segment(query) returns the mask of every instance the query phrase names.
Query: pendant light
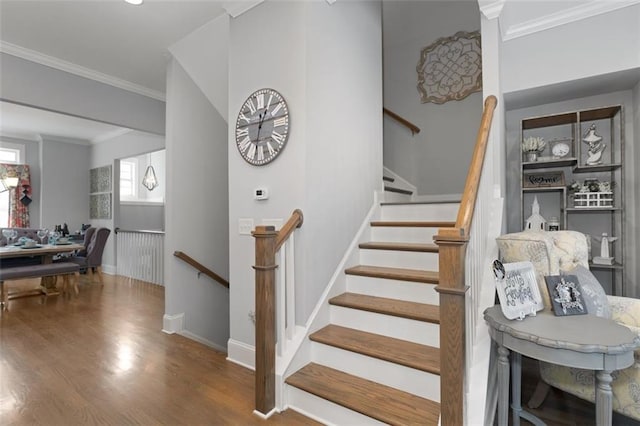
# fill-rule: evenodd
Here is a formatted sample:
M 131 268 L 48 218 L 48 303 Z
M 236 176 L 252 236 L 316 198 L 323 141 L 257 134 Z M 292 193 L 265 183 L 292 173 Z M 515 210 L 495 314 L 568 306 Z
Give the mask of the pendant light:
M 156 188 L 159 184 L 157 180 L 155 172 L 153 167 L 151 164 L 151 153 L 148 157 L 149 159 L 149 164 L 145 172 L 142 182 L 143 186 L 144 186 L 150 191 Z

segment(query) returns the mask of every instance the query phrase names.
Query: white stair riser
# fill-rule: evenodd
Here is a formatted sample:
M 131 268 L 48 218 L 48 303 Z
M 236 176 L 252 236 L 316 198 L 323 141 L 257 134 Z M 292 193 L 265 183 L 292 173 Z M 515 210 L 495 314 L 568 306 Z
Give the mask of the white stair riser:
M 381 220 L 414 220 L 429 221 L 433 220 L 440 221 L 455 221 L 459 207 L 459 203 L 435 203 L 433 204 L 418 204 L 396 205 L 383 205 L 381 208 Z
M 288 385 L 287 384 L 285 389 L 288 406 L 292 409 L 317 420 L 327 425 L 356 425 L 385 426 L 386 424 L 364 415 L 306 392 L 298 388 Z
M 378 242 L 395 242 L 418 243 L 433 243 L 433 236 L 438 233 L 438 228 L 408 227 L 397 227 L 373 226 L 371 229 L 371 241 Z
M 317 363 L 369 380 L 425 398 L 438 402 L 440 401 L 440 376 L 412 368 L 331 346 L 315 342 L 312 345 L 312 359 Z
M 330 319 L 332 324 L 404 340 L 435 347 L 439 347 L 439 325 L 405 318 L 337 306 L 331 306 L 330 311 Z
M 422 283 L 370 277 L 351 275 L 347 275 L 347 290 L 348 292 L 395 299 L 429 304 L 434 305 L 439 305 L 439 296 L 435 289 L 435 284 Z
M 389 191 L 384 191 L 384 201 L 387 202 L 409 202 L 411 199 L 411 195 L 398 193 Z
M 366 249 L 360 249 L 360 264 L 366 265 L 426 270 L 438 270 L 438 254 L 429 252 L 416 252 L 392 250 Z

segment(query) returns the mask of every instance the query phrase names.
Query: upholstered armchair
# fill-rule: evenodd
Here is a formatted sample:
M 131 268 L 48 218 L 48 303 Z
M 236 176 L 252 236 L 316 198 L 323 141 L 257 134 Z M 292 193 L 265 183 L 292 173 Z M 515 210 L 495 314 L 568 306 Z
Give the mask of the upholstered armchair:
M 86 253 L 81 251 L 77 254 L 65 259 L 63 261 L 76 263 L 82 268 L 86 268 L 87 272 L 93 274 L 94 270 L 97 273 L 98 279 L 101 285 L 103 285 L 102 268 L 102 256 L 104 251 L 105 245 L 111 231 L 107 228 L 97 228 L 89 237 L 85 237 Z M 89 244 L 86 244 L 87 239 Z
M 545 281 L 543 276 L 564 273 L 577 275 L 579 282 L 597 281 L 588 270 L 588 246 L 586 236 L 576 231 L 527 231 L 499 236 L 497 240 L 503 262 L 531 261 L 534 266 L 538 285 L 545 304 L 545 310 L 551 309 L 551 303 Z M 593 371 L 566 367 L 540 361 L 540 371 L 541 381 L 528 404 L 532 408 L 536 408 L 542 404 L 550 385 L 585 400 L 595 402 L 595 380 Z M 640 349 L 635 354 L 635 364 L 626 369 L 613 372 L 613 410 L 636 420 L 640 420 Z M 606 317 L 626 326 L 636 333 L 640 333 L 640 300 L 625 297 L 607 296 L 596 282 L 597 288 L 592 295 L 596 305 L 586 307 L 590 314 Z

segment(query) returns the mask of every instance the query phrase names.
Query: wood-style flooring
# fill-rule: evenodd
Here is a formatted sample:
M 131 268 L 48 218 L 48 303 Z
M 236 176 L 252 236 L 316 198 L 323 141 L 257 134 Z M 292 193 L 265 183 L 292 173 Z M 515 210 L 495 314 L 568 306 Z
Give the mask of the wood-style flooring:
M 529 409 L 526 404 L 533 393 L 537 384 L 539 377 L 537 361 L 523 356 L 522 383 L 522 405 L 525 409 L 538 417 L 550 426 L 588 426 L 595 425 L 595 406 L 592 402 L 585 401 L 557 389 L 552 388 L 542 405 L 536 409 Z M 612 422 L 613 426 L 640 426 L 640 422 L 634 420 L 614 412 Z M 531 425 L 531 423 L 525 420 L 521 420 L 521 426 Z M 510 416 L 510 425 L 512 420 Z
M 165 334 L 161 331 L 164 308 L 164 287 L 105 274 L 105 287 L 88 283 L 87 276 L 81 275 L 80 293 L 78 297 L 49 297 L 44 304 L 39 296 L 9 301 L 9 311 L 0 313 L 0 425 L 83 425 L 87 424 L 120 425 L 256 425 L 266 424 L 291 425 L 309 425 L 315 422 L 291 410 L 265 421 L 254 415 L 254 376 L 252 371 L 225 360 L 226 355 L 182 336 Z M 35 287 L 38 281 L 26 280 L 18 284 L 22 287 Z M 9 285 L 14 289 L 17 282 Z

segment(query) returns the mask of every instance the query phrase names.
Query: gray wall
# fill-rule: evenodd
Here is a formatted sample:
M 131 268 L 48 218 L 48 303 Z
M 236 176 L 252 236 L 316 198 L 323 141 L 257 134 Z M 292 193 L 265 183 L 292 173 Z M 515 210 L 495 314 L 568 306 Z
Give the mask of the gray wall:
M 417 87 L 417 74 L 416 69 L 420 56 L 421 49 L 435 42 L 438 38 L 451 36 L 460 31 L 470 32 L 480 29 L 480 16 L 477 1 L 431 1 L 421 2 L 408 0 L 383 2 L 384 75 L 384 103 L 386 107 L 417 125 L 422 131 L 412 137 L 409 130 L 388 117 L 384 117 L 384 165 L 416 186 L 418 194 L 459 194 L 463 192 L 466 174 L 459 171 L 466 169 L 470 161 L 482 112 L 482 92 L 475 93 L 460 101 L 451 101 L 441 105 L 430 103 L 422 104 Z
M 81 228 L 81 224 L 89 222 L 89 163 L 91 147 L 87 145 L 83 145 L 48 139 L 43 135 L 42 149 L 41 184 L 40 202 L 42 225 L 50 229 L 57 225 L 68 224 L 69 229 L 72 233 Z
M 204 275 L 198 278 L 197 271 L 171 254 L 177 250 L 184 252 L 223 277 L 229 277 L 229 259 L 227 151 L 227 125 L 207 99 L 178 63 L 174 60 L 169 64 L 167 88 L 167 138 L 166 151 L 168 180 L 167 185 L 165 253 L 165 314 L 169 316 L 184 314 L 183 333 L 220 349 L 225 350 L 229 333 L 229 290 Z M 241 284 L 231 280 L 232 287 Z
M 340 2 L 330 5 L 325 2 L 265 2 L 230 22 L 229 73 L 229 117 L 232 124 L 241 105 L 252 92 L 263 87 L 273 88 L 282 93 L 289 106 L 291 121 L 290 136 L 286 148 L 274 162 L 257 168 L 243 161 L 235 147 L 233 125 L 229 132 L 229 210 L 231 307 L 231 339 L 250 345 L 254 345 L 254 327 L 247 314 L 254 309 L 254 239 L 238 233 L 238 219 L 253 218 L 255 226 L 267 219 L 288 219 L 294 209 L 301 208 L 305 215 L 304 225 L 296 234 L 296 294 L 300 324 L 308 317 L 372 203 L 374 190 L 380 188 L 382 175 L 382 108 L 381 7 L 379 2 Z M 254 201 L 252 191 L 259 186 L 269 187 L 270 199 L 262 202 Z M 279 40 L 265 47 L 256 40 Z
M 116 201 L 119 197 L 119 169 L 116 160 L 162 149 L 165 147 L 165 137 L 154 134 L 136 131 L 132 131 L 106 141 L 92 145 L 89 164 L 89 169 L 105 166 L 112 165 L 112 218 L 102 220 L 94 219 L 90 220 L 92 226 L 109 228 L 113 231 L 107 242 L 103 256 L 103 266 L 106 272 L 115 274 L 116 256 L 116 248 L 114 230 L 116 226 L 120 226 L 119 218 L 120 212 Z M 150 226 L 156 226 L 155 220 Z
M 0 99 L 96 120 L 143 131 L 160 134 L 164 134 L 164 124 L 165 106 L 164 102 L 140 95 L 26 60 L 4 53 L 0 53 Z
M 119 220 L 116 227 L 126 230 L 164 230 L 165 224 L 164 205 L 153 205 L 131 204 L 120 204 L 119 209 Z

